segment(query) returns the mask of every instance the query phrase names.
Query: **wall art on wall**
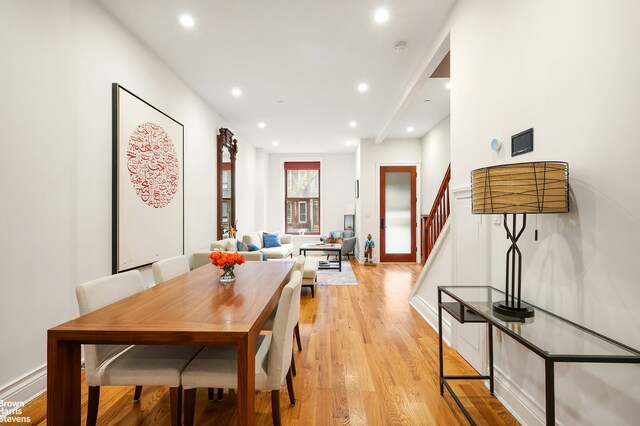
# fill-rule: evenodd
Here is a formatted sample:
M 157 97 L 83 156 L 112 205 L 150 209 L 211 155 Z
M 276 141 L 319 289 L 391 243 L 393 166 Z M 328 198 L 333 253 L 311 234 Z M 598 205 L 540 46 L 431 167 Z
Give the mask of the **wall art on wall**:
M 113 143 L 113 176 L 112 237 L 113 249 L 112 270 L 116 273 L 144 266 L 168 257 L 184 254 L 184 167 L 183 160 L 184 138 L 184 126 L 180 123 L 118 84 L 112 84 Z

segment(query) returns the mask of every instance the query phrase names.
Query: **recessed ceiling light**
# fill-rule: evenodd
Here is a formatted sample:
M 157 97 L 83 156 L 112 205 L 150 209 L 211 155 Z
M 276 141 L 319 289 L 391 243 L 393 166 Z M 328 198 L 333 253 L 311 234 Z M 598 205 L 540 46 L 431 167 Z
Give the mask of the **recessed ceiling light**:
M 267 125 L 263 122 L 259 122 L 258 125 L 259 128 L 265 128 L 266 126 Z
M 347 140 L 346 139 L 345 144 L 348 146 L 352 145 L 352 141 L 351 140 Z
M 451 89 L 452 85 L 452 84 L 450 81 L 446 83 L 445 86 L 446 89 Z
M 274 146 L 278 146 L 279 142 L 275 140 L 272 142 L 273 147 Z
M 242 95 L 242 93 L 241 89 L 237 88 L 233 88 L 231 91 L 231 92 L 234 96 L 238 97 Z
M 193 17 L 187 14 L 182 14 L 179 19 L 179 20 L 181 24 L 182 25 L 187 28 L 191 28 L 193 27 L 195 23 Z
M 368 89 L 368 84 L 363 82 L 358 85 L 358 91 L 361 92 L 366 92 Z
M 408 126 L 410 127 L 407 127 L 406 131 L 410 133 L 414 131 L 414 128 L 412 126 Z
M 349 124 L 350 127 L 356 127 L 357 125 L 358 124 L 354 121 L 350 121 Z
M 278 100 L 278 103 L 285 103 L 285 101 L 283 100 Z
M 389 17 L 389 13 L 386 9 L 382 8 L 380 8 L 375 12 L 375 16 L 374 17 L 376 22 L 381 23 L 383 23 L 387 21 Z

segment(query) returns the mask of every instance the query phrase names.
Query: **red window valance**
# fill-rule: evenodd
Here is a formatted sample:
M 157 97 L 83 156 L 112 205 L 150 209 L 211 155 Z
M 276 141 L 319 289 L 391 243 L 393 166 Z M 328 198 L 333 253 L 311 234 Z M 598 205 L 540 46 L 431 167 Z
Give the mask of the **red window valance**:
M 320 162 L 316 161 L 314 162 L 284 162 L 285 170 L 320 170 Z

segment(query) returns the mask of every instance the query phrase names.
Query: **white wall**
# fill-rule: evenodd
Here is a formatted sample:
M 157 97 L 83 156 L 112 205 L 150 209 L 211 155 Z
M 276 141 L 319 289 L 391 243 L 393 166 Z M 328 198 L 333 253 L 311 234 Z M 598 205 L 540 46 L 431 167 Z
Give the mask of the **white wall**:
M 257 196 L 258 190 L 258 176 L 263 181 L 265 174 L 258 175 L 260 158 L 256 148 L 242 139 L 238 141 L 238 152 L 236 162 L 236 180 L 237 184 L 236 195 L 236 216 L 239 235 L 250 232 L 256 229 L 258 218 L 262 212 L 260 205 L 261 199 Z
M 5 82 L 0 101 L 0 133 L 6 162 L 0 171 L 2 177 L 1 198 L 4 202 L 1 212 L 2 254 L 0 258 L 2 301 L 0 324 L 13 324 L 2 329 L 0 351 L 0 399 L 6 396 L 6 386 L 25 374 L 42 367 L 46 360 L 46 329 L 77 315 L 74 290 L 76 283 L 111 274 L 111 83 L 117 82 L 185 125 L 185 246 L 187 254 L 207 246 L 215 237 L 216 209 L 216 135 L 225 122 L 167 67 L 94 2 L 78 0 L 34 1 L 25 2 L 3 1 L 0 17 L 0 45 L 3 56 L 9 58 L 0 69 L 0 79 Z M 251 166 L 256 161 L 253 147 L 241 140 L 239 164 Z M 253 184 L 241 180 L 243 198 L 253 199 Z M 253 219 L 242 216 L 242 222 L 255 226 Z M 145 279 L 151 282 L 150 274 L 145 272 Z
M 256 167 L 254 173 L 254 189 L 256 204 L 254 230 L 266 229 L 267 220 L 268 198 L 267 192 L 269 179 L 268 170 L 268 162 L 269 158 L 267 151 L 263 148 L 256 148 Z M 246 172 L 251 174 L 251 171 Z
M 355 196 L 355 182 L 354 153 L 316 154 L 273 154 L 268 155 L 268 180 L 267 203 L 268 209 L 266 230 L 284 232 L 284 161 L 321 161 L 321 212 L 320 225 L 322 235 L 334 230 L 342 230 L 344 226 L 344 218 L 348 205 L 353 205 Z
M 355 221 L 354 226 L 356 231 L 355 234 L 357 240 L 354 252 L 356 259 L 361 259 L 360 254 L 364 247 L 361 247 L 364 243 L 360 229 L 362 225 L 361 217 L 362 215 L 361 199 L 362 189 L 361 160 L 362 144 L 359 142 L 357 146 L 354 158 L 355 164 L 355 177 L 358 181 L 359 193 L 358 197 L 355 201 Z M 366 238 L 366 234 L 364 234 L 364 238 Z
M 640 348 L 639 286 L 640 264 L 636 258 L 640 229 L 640 196 L 633 176 L 640 153 L 637 137 L 637 115 L 640 110 L 640 60 L 636 40 L 640 39 L 640 3 L 630 0 L 604 3 L 596 0 L 556 2 L 552 1 L 460 0 L 441 35 L 441 40 L 450 30 L 451 50 L 451 137 L 452 189 L 469 187 L 469 172 L 478 167 L 518 161 L 561 160 L 570 163 L 571 212 L 567 214 L 531 216 L 520 246 L 524 260 L 523 298 L 636 348 Z M 631 365 L 559 364 L 556 368 L 556 413 L 559 424 L 604 425 L 636 425 L 640 395 L 640 367 Z M 452 210 L 454 237 L 454 279 L 457 283 L 488 282 L 500 288 L 504 285 L 505 230 L 470 212 L 468 196 L 453 199 Z M 498 394 L 509 403 L 527 424 L 542 424 L 544 404 L 543 362 L 508 338 L 496 342 L 496 361 L 499 372 Z M 511 159 L 509 136 L 530 127 L 535 127 L 534 152 Z M 499 154 L 488 149 L 492 137 L 501 135 L 507 143 Z M 532 241 L 536 220 L 541 241 Z M 487 253 L 477 261 L 479 252 Z
M 380 184 L 379 179 L 379 166 L 384 165 L 417 165 L 417 175 L 420 176 L 421 143 L 419 139 L 388 139 L 378 145 L 371 139 L 362 139 L 359 146 L 360 164 L 360 191 L 359 208 L 361 212 L 356 218 L 356 234 L 359 245 L 363 245 L 368 233 L 371 233 L 376 245 L 373 256 L 379 261 L 380 240 L 379 235 L 379 201 Z M 418 196 L 417 213 L 419 212 L 421 190 L 420 185 L 420 179 L 418 179 L 416 191 Z M 419 233 L 415 242 L 419 246 Z
M 2 325 L 0 351 L 0 399 L 7 399 L 5 385 L 41 367 L 46 361 L 46 330 L 77 313 L 73 290 L 77 275 L 75 259 L 77 255 L 76 199 L 77 131 L 75 124 L 75 72 L 69 11 L 63 2 L 19 2 L 3 1 L 0 7 L 0 50 L 4 59 L 0 71 L 0 80 L 4 82 L 0 99 L 0 137 L 3 165 L 0 169 L 0 197 L 2 204 L 0 211 L 0 321 Z M 110 269 L 110 257 L 107 253 L 107 268 Z
M 441 285 L 451 285 L 454 280 L 453 274 L 454 268 L 453 238 L 451 238 L 451 222 L 446 223 L 434 247 L 417 280 L 418 285 L 414 286 L 413 292 L 410 297 L 410 302 L 430 324 L 434 329 L 438 329 L 438 315 L 437 287 Z M 443 325 L 446 329 L 450 329 L 450 317 L 445 316 L 443 320 Z M 444 332 L 443 337 L 448 340 L 450 332 Z
M 422 203 L 422 214 L 427 215 L 429 214 L 445 173 L 450 162 L 450 116 L 447 116 L 424 136 L 421 138 L 421 155 Z

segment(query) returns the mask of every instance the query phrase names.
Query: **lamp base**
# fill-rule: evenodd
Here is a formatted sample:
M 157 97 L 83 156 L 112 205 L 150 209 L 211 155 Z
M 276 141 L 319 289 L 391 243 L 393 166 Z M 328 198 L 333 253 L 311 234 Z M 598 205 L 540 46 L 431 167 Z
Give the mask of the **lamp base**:
M 507 301 L 501 301 L 493 303 L 493 309 L 494 313 L 517 320 L 533 317 L 535 314 L 534 308 L 524 303 L 521 303 L 521 307 L 511 306 L 507 304 Z

